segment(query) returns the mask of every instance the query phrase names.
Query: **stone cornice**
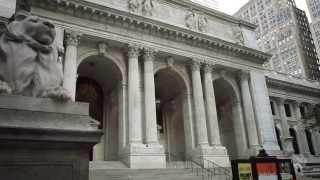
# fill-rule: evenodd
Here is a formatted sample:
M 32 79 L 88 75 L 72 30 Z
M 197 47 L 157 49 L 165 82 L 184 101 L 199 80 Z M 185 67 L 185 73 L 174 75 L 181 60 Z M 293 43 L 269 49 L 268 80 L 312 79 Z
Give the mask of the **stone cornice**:
M 310 87 L 302 86 L 304 85 L 295 84 L 288 82 L 275 79 L 274 79 L 267 77 L 267 83 L 269 88 L 281 89 L 282 90 L 288 91 L 305 94 L 309 94 L 308 95 L 320 97 L 320 89 Z
M 150 19 L 145 17 L 118 10 L 84 1 L 74 0 L 31 0 L 30 6 L 32 6 L 59 12 L 82 18 L 105 23 L 126 28 L 139 30 L 153 35 L 160 36 L 164 38 L 181 42 L 194 46 L 209 49 L 215 49 L 224 51 L 235 56 L 239 56 L 247 60 L 258 64 L 262 64 L 269 59 L 271 55 L 260 51 L 233 43 L 217 38 L 204 34 L 186 29 Z

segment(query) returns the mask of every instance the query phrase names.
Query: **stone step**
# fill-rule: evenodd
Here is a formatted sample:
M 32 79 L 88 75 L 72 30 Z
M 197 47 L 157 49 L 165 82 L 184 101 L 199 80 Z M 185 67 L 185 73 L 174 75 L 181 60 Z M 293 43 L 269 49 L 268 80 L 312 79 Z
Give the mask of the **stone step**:
M 92 169 L 128 169 L 128 167 L 126 165 L 119 161 L 94 161 L 90 162 L 89 168 Z
M 203 178 L 199 176 L 197 176 L 189 169 L 141 169 L 137 170 L 133 169 L 126 168 L 128 169 L 91 169 L 89 173 L 89 176 L 90 180 L 151 180 L 149 179 L 156 180 L 200 180 Z

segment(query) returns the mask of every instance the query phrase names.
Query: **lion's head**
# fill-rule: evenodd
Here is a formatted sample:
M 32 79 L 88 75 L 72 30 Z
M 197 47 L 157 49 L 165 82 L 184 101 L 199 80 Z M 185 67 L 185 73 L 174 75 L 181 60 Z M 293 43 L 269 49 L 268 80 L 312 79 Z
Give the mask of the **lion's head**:
M 7 27 L 9 32 L 20 39 L 21 39 L 29 41 L 34 41 L 40 44 L 45 45 L 51 45 L 53 42 L 55 38 L 56 34 L 55 28 L 53 24 L 47 21 L 43 20 L 36 16 L 33 16 L 29 13 L 24 11 L 20 11 L 15 14 L 11 19 L 11 21 Z

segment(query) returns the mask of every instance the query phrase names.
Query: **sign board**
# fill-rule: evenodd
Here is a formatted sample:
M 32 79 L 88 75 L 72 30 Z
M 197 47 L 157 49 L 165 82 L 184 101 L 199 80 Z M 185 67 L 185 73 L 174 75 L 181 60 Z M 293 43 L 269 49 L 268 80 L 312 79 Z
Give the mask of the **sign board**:
M 253 180 L 253 176 L 252 171 L 251 163 L 239 163 L 238 165 L 238 169 L 239 175 L 238 173 L 239 177 L 239 180 Z
M 261 162 L 256 164 L 258 179 L 259 180 L 278 180 L 277 169 L 277 164 L 274 162 Z

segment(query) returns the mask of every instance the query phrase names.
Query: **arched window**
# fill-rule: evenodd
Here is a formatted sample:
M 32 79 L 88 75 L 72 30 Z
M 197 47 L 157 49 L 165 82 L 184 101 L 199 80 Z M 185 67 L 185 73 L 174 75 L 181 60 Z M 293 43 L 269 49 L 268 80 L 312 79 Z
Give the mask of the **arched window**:
M 283 149 L 280 136 L 280 132 L 279 128 L 276 127 L 275 130 L 278 144 L 280 148 L 280 150 L 284 150 Z
M 305 130 L 306 135 L 309 149 L 311 154 L 314 155 L 315 155 L 315 152 L 312 140 L 312 135 L 310 131 L 309 130 Z
M 290 135 L 292 138 L 292 143 L 294 151 L 295 154 L 299 154 L 300 152 L 297 140 L 297 137 L 295 129 L 291 128 L 289 129 Z

